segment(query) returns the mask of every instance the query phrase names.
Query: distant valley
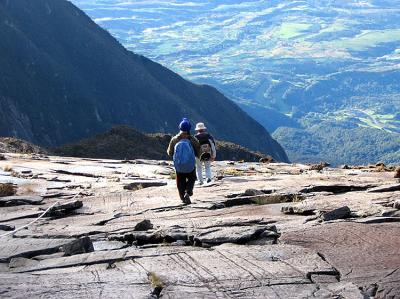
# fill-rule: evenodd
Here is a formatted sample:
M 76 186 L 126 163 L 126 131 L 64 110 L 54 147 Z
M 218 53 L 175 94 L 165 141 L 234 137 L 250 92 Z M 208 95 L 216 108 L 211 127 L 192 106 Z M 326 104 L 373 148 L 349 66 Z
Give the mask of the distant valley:
M 211 84 L 223 92 L 269 130 L 286 149 L 291 160 L 307 162 L 328 159 L 335 164 L 353 163 L 362 164 L 381 161 L 388 163 L 400 163 L 400 148 L 392 145 L 400 143 L 400 8 L 396 0 L 378 1 L 369 0 L 361 1 L 209 1 L 203 0 L 177 1 L 72 0 L 100 25 L 108 30 L 129 49 L 152 58 L 195 82 Z M 309 138 L 306 144 L 299 135 Z M 345 136 L 354 136 L 354 140 Z
M 0 136 L 14 136 L 42 146 L 53 147 L 87 138 L 107 130 L 116 125 L 127 125 L 145 133 L 176 133 L 182 117 L 188 117 L 194 123 L 203 121 L 217 139 L 229 141 L 259 152 L 270 155 L 277 160 L 287 162 L 288 158 L 281 146 L 268 133 L 266 129 L 246 114 L 235 104 L 211 86 L 203 84 L 195 84 L 182 78 L 177 74 L 144 56 L 135 54 L 127 50 L 114 38 L 69 1 L 61 0 L 15 0 L 0 2 L 0 37 L 4 42 L 0 46 Z

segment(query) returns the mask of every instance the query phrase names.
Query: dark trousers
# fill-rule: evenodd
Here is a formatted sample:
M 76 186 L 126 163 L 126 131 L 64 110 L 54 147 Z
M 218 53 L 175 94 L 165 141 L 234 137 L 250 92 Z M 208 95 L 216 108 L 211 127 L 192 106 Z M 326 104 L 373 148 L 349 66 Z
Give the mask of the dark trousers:
M 197 178 L 195 169 L 190 173 L 176 173 L 176 180 L 177 186 L 181 200 L 183 200 L 185 193 L 186 193 L 190 196 L 194 195 L 193 194 L 193 190 L 195 182 Z

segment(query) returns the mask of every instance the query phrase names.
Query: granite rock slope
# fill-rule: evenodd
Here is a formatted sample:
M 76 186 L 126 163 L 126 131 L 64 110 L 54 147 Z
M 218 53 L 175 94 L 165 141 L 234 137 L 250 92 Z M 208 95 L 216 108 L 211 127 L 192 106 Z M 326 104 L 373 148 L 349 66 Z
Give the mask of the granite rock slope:
M 0 161 L 0 168 L 12 167 L 13 172 L 0 171 L 0 182 L 16 184 L 18 197 L 39 197 L 41 201 L 25 201 L 23 205 L 8 205 L 0 207 L 0 229 L 6 226 L 17 231 L 0 230 L 0 291 L 3 296 L 13 298 L 51 296 L 60 298 L 95 297 L 149 298 L 397 298 L 400 294 L 400 285 L 398 248 L 400 244 L 400 213 L 396 204 L 400 192 L 392 172 L 375 172 L 371 169 L 345 169 L 325 168 L 321 171 L 313 170 L 308 165 L 275 163 L 234 163 L 223 161 L 214 163 L 215 180 L 211 183 L 195 188 L 191 205 L 185 206 L 180 202 L 176 190 L 171 162 L 159 160 L 114 160 L 69 158 L 52 156 L 5 154 L 8 160 Z

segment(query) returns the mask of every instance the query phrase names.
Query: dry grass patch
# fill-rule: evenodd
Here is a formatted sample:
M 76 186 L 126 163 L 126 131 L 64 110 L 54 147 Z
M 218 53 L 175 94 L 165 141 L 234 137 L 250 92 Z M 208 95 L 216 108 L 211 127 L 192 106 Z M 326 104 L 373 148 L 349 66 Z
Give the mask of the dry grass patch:
M 148 278 L 153 288 L 159 287 L 163 288 L 165 285 L 163 281 L 161 279 L 157 274 L 153 272 L 149 272 L 148 274 Z
M 0 183 L 0 197 L 11 196 L 15 195 L 17 191 L 17 187 L 14 185 L 10 183 Z
M 161 292 L 165 286 L 165 284 L 157 274 L 153 272 L 149 272 L 148 274 L 148 278 L 151 285 L 153 289 L 152 294 L 154 296 L 157 298 L 159 298 Z
M 244 174 L 244 171 L 240 169 L 234 168 L 227 168 L 223 170 L 223 174 L 226 175 L 228 175 L 239 176 Z
M 8 165 L 6 165 L 3 167 L 3 171 L 8 172 L 12 172 L 13 170 L 12 166 Z
M 20 186 L 20 194 L 28 195 L 36 193 L 35 192 L 35 186 L 32 184 L 27 184 Z

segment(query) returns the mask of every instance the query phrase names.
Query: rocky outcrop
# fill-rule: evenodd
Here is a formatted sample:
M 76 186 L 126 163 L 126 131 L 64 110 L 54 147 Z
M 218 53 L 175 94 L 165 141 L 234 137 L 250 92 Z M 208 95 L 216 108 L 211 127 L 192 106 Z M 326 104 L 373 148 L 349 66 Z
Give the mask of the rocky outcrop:
M 0 173 L 0 179 L 6 179 L 18 185 L 19 193 L 26 182 L 46 192 L 41 198 L 40 206 L 27 202 L 22 205 L 8 205 L 0 208 L 0 286 L 4 297 L 52 296 L 57 298 L 84 297 L 124 297 L 134 293 L 136 298 L 162 297 L 169 298 L 225 297 L 262 298 L 364 298 L 371 295 L 377 298 L 400 296 L 398 270 L 400 263 L 398 257 L 400 218 L 396 213 L 398 190 L 388 187 L 396 184 L 387 172 L 362 172 L 349 176 L 345 170 L 330 168 L 322 172 L 309 171 L 308 165 L 294 165 L 275 163 L 234 163 L 239 171 L 233 176 L 224 176 L 209 186 L 195 186 L 192 205 L 181 205 L 174 180 L 166 171 L 170 163 L 164 161 L 80 159 L 56 157 L 19 157 L 10 155 L 9 161 L 0 161 L 0 167 L 10 162 L 17 173 L 31 173 L 26 177 L 15 177 Z M 231 166 L 224 162 L 213 162 L 213 170 L 218 173 Z M 168 183 L 139 189 L 137 182 L 163 182 Z M 131 183 L 135 192 L 123 188 Z M 380 186 L 373 193 L 368 190 Z M 59 176 L 56 182 L 50 179 Z
M 43 148 L 39 146 L 33 144 L 24 140 L 12 137 L 0 137 L 0 152 L 7 153 L 11 153 L 32 154 L 47 154 L 47 151 Z
M 399 223 L 387 224 L 382 226 L 378 224 L 360 224 L 348 222 L 339 222 L 315 227 L 305 230 L 293 232 L 289 232 L 281 237 L 281 241 L 286 244 L 299 245 L 309 249 L 324 253 L 324 259 L 334 264 L 340 275 L 340 282 L 351 282 L 359 286 L 365 294 L 369 294 L 376 298 L 387 298 L 399 296 L 400 288 L 400 274 L 397 269 L 400 264 L 400 260 L 397 253 L 397 247 L 400 243 L 399 227 Z M 373 237 L 373 243 L 369 240 Z M 381 277 L 377 280 L 376 281 L 376 277 Z
M 382 192 L 387 192 L 400 191 L 400 184 L 390 184 L 392 185 L 388 185 L 378 186 L 379 187 L 369 189 L 368 192 L 373 192 L 377 193 Z
M 42 204 L 43 200 L 43 197 L 39 196 L 7 196 L 3 197 L 0 197 L 0 207 L 8 206 L 27 205 L 38 205 Z
M 78 200 L 72 200 L 74 201 L 59 203 L 49 209 L 48 210 L 45 215 L 48 217 L 63 217 L 69 214 L 70 214 L 76 210 L 81 208 L 83 205 L 82 201 Z
M 350 217 L 351 213 L 351 211 L 348 206 L 344 206 L 333 210 L 331 211 L 322 212 L 320 216 L 318 217 L 320 217 L 322 221 L 330 221 L 340 219 L 345 219 Z

